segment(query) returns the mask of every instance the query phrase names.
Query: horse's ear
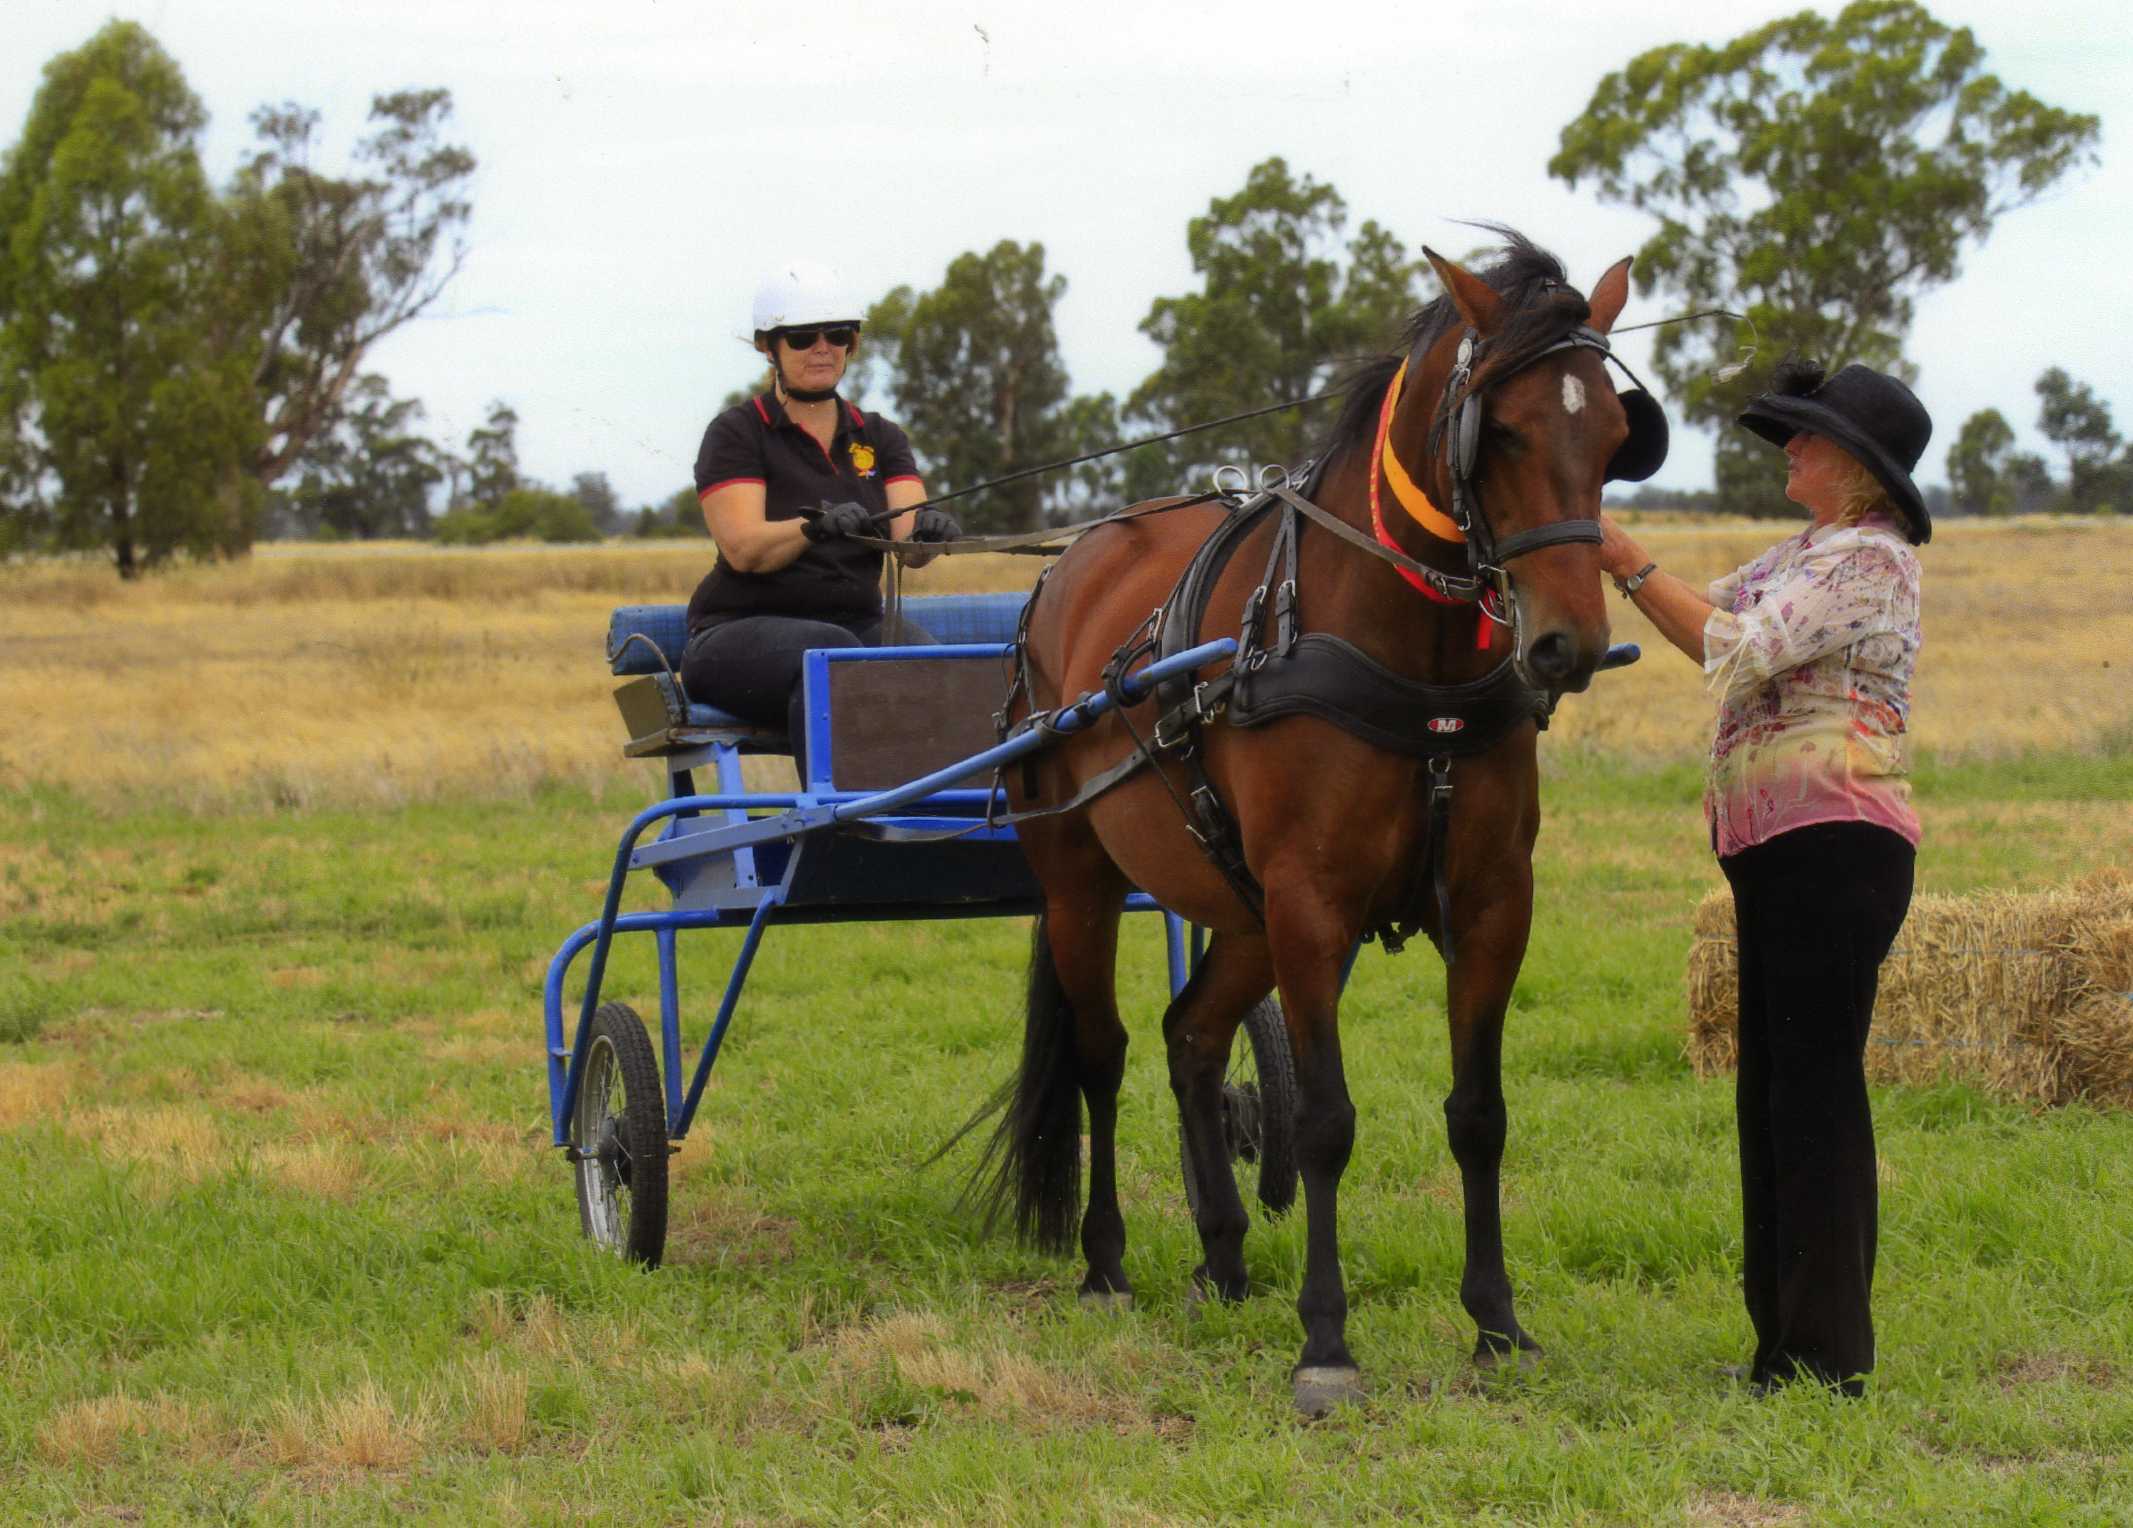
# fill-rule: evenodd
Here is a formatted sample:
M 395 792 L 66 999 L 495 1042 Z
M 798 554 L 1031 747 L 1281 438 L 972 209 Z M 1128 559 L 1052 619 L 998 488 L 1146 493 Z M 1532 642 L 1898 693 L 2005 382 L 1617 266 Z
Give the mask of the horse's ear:
M 1633 256 L 1625 256 L 1606 271 L 1596 284 L 1588 300 L 1590 312 L 1590 327 L 1602 334 L 1609 333 L 1625 305 L 1629 290 L 1628 281 Z
M 1479 278 L 1455 262 L 1449 261 L 1424 245 L 1423 251 L 1443 285 L 1446 293 L 1469 326 L 1485 337 L 1500 328 L 1504 315 L 1504 305 L 1500 296 Z

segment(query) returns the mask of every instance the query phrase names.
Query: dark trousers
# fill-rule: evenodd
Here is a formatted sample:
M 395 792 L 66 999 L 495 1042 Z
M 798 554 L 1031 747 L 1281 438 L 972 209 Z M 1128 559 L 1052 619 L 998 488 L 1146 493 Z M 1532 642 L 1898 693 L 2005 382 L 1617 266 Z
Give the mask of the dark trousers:
M 795 616 L 765 615 L 743 617 L 697 631 L 687 643 L 679 675 L 690 700 L 714 706 L 762 725 L 785 727 L 805 779 L 802 656 L 808 649 L 883 645 L 885 623 L 881 617 L 854 626 Z M 906 618 L 896 639 L 906 645 L 933 643 L 932 635 Z
M 1912 893 L 1914 850 L 1900 835 L 1863 823 L 1832 823 L 1796 829 L 1719 861 L 1734 895 L 1739 955 L 1739 1051 L 1737 1113 L 1744 1210 L 1744 1293 L 1757 1344 L 1751 1378 L 1767 1386 L 1804 1373 L 1857 1395 L 1876 1358 L 1870 1304 L 1877 1231 L 1876 1153 L 1863 1061 L 1880 967 L 1904 919 Z

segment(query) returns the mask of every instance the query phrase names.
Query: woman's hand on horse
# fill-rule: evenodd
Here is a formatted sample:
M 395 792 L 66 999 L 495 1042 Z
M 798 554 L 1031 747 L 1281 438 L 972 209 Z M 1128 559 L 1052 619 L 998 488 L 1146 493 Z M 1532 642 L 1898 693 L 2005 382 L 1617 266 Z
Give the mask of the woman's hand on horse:
M 909 540 L 916 542 L 946 542 L 961 539 L 963 532 L 959 523 L 949 512 L 928 508 L 917 511 Z
M 1629 536 L 1607 512 L 1603 511 L 1599 517 L 1603 538 L 1599 555 L 1603 573 L 1618 580 L 1632 576 L 1650 560 L 1641 546 Z
M 853 536 L 878 534 L 871 512 L 857 502 L 847 501 L 842 503 L 822 505 L 803 527 L 802 534 L 812 543 Z

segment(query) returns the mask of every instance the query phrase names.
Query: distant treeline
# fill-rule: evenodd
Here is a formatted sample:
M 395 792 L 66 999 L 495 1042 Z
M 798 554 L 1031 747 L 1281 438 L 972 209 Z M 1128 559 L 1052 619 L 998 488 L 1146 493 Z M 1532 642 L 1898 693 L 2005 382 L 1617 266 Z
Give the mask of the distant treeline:
M 107 546 L 122 576 L 181 552 L 233 555 L 257 537 L 427 536 L 458 543 L 700 531 L 688 484 L 658 504 L 626 509 L 595 467 L 561 488 L 526 480 L 517 467 L 517 414 L 504 400 L 457 446 L 427 438 L 422 406 L 363 365 L 374 342 L 427 311 L 461 267 L 473 153 L 444 139 L 451 97 L 440 88 L 379 95 L 350 169 L 330 175 L 311 163 L 318 113 L 291 102 L 255 110 L 256 150 L 225 187 L 209 185 L 197 153 L 206 114 L 173 61 L 139 25 L 115 21 L 53 61 L 0 179 L 0 550 Z M 1719 44 L 1654 48 L 1601 78 L 1544 172 L 1655 219 L 1634 267 L 1651 318 L 1696 314 L 1657 330 L 1651 368 L 1679 427 L 1715 430 L 1712 490 L 1642 489 L 1626 503 L 1787 515 L 1781 460 L 1727 426 L 1783 355 L 1911 372 L 1902 352 L 1919 296 L 1948 281 L 2002 215 L 2035 200 L 2097 154 L 2098 118 L 2057 110 L 1986 72 L 1978 41 L 1910 0 L 1858 0 L 1833 17 L 1801 11 Z M 954 491 L 1119 442 L 1323 392 L 1360 359 L 1392 349 L 1433 283 L 1413 244 L 1370 218 L 1354 227 L 1339 191 L 1273 157 L 1184 225 L 1193 289 L 1155 297 L 1138 327 L 1160 359 L 1125 396 L 1074 391 L 1052 318 L 1068 284 L 1038 243 L 1004 239 L 952 259 L 933 288 L 897 287 L 869 309 L 848 390 L 904 424 L 935 492 Z M 2061 472 L 2024 452 L 1997 408 L 1963 422 L 1949 457 L 1948 512 L 2133 509 L 2133 459 L 2093 390 L 2055 367 L 2036 382 L 2042 433 L 2065 457 Z M 972 532 L 1021 528 L 1201 482 L 1222 463 L 1300 462 L 1330 423 L 1324 407 L 1286 411 L 972 496 L 957 511 Z M 1733 366 L 1752 339 L 1755 368 Z

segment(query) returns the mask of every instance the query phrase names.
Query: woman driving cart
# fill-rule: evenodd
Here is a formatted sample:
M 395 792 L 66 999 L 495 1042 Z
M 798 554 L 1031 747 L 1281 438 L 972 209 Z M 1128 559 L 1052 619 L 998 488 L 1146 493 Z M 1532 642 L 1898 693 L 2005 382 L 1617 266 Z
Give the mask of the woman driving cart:
M 753 312 L 754 346 L 772 365 L 769 389 L 715 417 L 707 428 L 695 465 L 695 484 L 719 559 L 689 600 L 682 680 L 689 697 L 760 724 L 785 726 L 796 753 L 803 745 L 800 685 L 802 654 L 809 649 L 882 644 L 881 551 L 853 537 L 941 543 L 961 535 L 955 519 L 939 509 L 916 509 L 927 498 L 907 438 L 895 423 L 841 399 L 837 389 L 858 346 L 862 310 L 829 266 L 795 261 L 772 272 L 758 289 Z M 932 637 L 906 622 L 900 640 L 925 644 Z

